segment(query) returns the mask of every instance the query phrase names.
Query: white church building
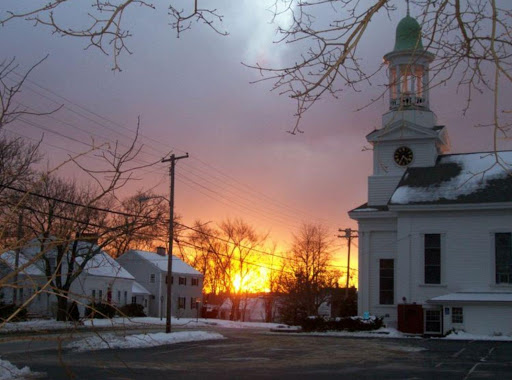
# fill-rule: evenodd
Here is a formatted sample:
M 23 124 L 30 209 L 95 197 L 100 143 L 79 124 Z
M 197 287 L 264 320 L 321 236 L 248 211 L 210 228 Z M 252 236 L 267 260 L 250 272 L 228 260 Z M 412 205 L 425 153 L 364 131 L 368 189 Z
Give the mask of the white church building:
M 349 216 L 358 222 L 359 240 L 359 266 L 358 311 L 360 315 L 366 312 L 378 316 L 384 316 L 385 323 L 405 332 L 421 334 L 445 334 L 452 330 L 463 330 L 469 333 L 491 335 L 512 335 L 512 151 L 462 154 L 448 154 L 449 144 L 446 128 L 438 124 L 429 102 L 429 65 L 435 56 L 424 49 L 421 39 L 421 28 L 415 19 L 408 15 L 397 25 L 395 49 L 383 57 L 389 69 L 390 87 L 390 110 L 382 116 L 382 127 L 371 132 L 366 138 L 373 147 L 373 173 L 368 179 L 368 199 L 366 203 L 350 211 Z

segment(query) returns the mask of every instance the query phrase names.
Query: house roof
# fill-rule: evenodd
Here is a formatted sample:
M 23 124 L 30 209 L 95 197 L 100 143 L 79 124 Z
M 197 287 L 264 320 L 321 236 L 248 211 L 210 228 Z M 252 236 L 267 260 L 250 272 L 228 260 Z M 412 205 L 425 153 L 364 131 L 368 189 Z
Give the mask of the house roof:
M 3 252 L 0 256 L 0 263 L 6 265 L 9 269 L 14 270 L 15 266 L 15 258 L 16 254 L 15 251 L 9 251 Z M 44 272 L 38 268 L 35 264 L 30 264 L 18 273 L 31 276 L 45 276 Z M 29 259 L 21 253 L 19 255 L 19 263 L 18 267 L 21 267 L 29 263 Z
M 130 279 L 134 279 L 134 277 L 110 256 L 96 245 L 89 242 L 78 242 L 78 257 L 74 260 L 80 265 L 84 259 L 80 254 L 84 256 L 89 255 L 89 251 L 98 251 L 88 261 L 85 265 L 84 270 L 88 275 L 105 277 L 109 277 Z M 40 250 L 40 242 L 36 239 L 34 239 L 21 249 L 23 253 L 27 257 L 33 257 L 39 254 Z M 36 264 L 41 272 L 44 273 L 44 266 L 40 260 Z M 55 249 L 46 251 L 45 255 L 50 256 L 55 255 Z
M 456 204 L 481 203 L 512 202 L 512 151 L 440 155 L 434 167 L 411 167 L 407 169 L 390 199 L 389 206 L 400 205 Z
M 508 292 L 489 291 L 487 292 L 469 291 L 467 292 L 460 292 L 452 293 L 436 297 L 429 300 L 430 303 L 452 303 L 477 302 L 512 302 L 512 291 Z
M 88 273 L 89 275 L 107 277 L 112 277 L 130 279 L 136 279 L 116 261 L 113 258 L 103 251 L 101 251 L 91 258 L 86 264 L 84 271 Z M 82 258 L 77 258 L 78 262 Z
M 168 260 L 168 256 L 162 256 L 157 253 L 139 250 L 131 250 L 131 252 L 144 260 L 148 261 L 154 265 L 163 272 L 167 272 Z M 172 260 L 172 266 L 173 264 L 172 272 L 175 273 L 188 274 L 197 275 L 201 275 L 201 273 L 177 257 L 173 255 Z M 126 256 L 125 259 L 127 261 L 134 260 L 138 260 L 138 258 L 133 258 L 130 256 Z
M 145 288 L 140 284 L 138 282 L 134 281 L 132 285 L 132 294 L 143 294 L 150 295 L 151 293 Z

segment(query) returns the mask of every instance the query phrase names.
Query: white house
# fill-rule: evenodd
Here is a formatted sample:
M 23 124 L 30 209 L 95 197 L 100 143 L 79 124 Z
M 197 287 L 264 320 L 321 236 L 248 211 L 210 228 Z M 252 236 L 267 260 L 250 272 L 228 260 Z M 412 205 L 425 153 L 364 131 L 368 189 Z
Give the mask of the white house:
M 0 288 L 0 301 L 7 304 L 14 303 L 14 293 L 17 289 L 17 294 L 16 298 L 17 304 L 22 304 L 29 302 L 27 306 L 27 310 L 30 314 L 43 315 L 48 315 L 50 308 L 50 296 L 45 292 L 40 292 L 47 281 L 44 272 L 39 268 L 31 263 L 23 254 L 19 254 L 18 259 L 18 268 L 24 268 L 18 272 L 17 281 L 13 275 L 7 283 Z M 8 251 L 0 254 L 0 277 L 3 278 L 12 273 L 16 267 L 16 255 L 15 251 Z
M 85 307 L 92 302 L 109 303 L 117 307 L 136 302 L 143 304 L 146 312 L 150 293 L 141 285 L 136 283 L 135 278 L 109 255 L 89 242 L 79 242 L 80 246 L 79 250 L 92 250 L 97 251 L 86 264 L 81 274 L 72 282 L 68 296 L 71 301 L 76 301 L 80 312 L 80 316 L 84 316 Z M 55 316 L 57 308 L 56 298 L 45 275 L 45 264 L 42 259 L 36 259 L 41 249 L 39 240 L 34 240 L 22 248 L 19 257 L 19 268 L 25 263 L 33 262 L 18 275 L 20 287 L 18 299 L 22 302 L 38 291 L 37 295 L 28 306 L 29 312 L 44 316 Z M 4 271 L 13 271 L 15 252 L 10 251 L 2 254 L 0 262 Z M 44 254 L 48 259 L 53 274 L 56 264 L 55 250 L 49 249 Z M 5 302 L 12 301 L 12 290 L 10 291 L 4 291 Z M 64 259 L 62 263 L 62 273 L 67 274 L 68 260 Z M 83 259 L 82 257 L 76 257 L 76 264 L 80 265 Z
M 166 314 L 167 288 L 166 282 L 167 280 L 168 258 L 164 248 L 158 248 L 156 253 L 139 250 L 131 250 L 125 253 L 116 260 L 133 275 L 138 283 L 142 284 L 151 294 L 149 303 L 148 316 L 164 318 Z M 172 258 L 172 296 L 171 315 L 181 317 L 196 317 L 201 307 L 199 302 L 202 298 L 203 275 L 198 271 L 178 258 L 174 256 Z
M 429 103 L 429 64 L 435 57 L 423 48 L 421 38 L 421 26 L 409 14 L 397 25 L 395 49 L 383 57 L 389 69 L 390 87 L 389 111 L 382 116 L 382 127 L 370 133 L 366 138 L 373 146 L 373 173 L 368 179 L 368 201 L 348 213 L 359 224 L 359 267 L 358 312 L 384 316 L 387 324 L 411 333 L 444 334 L 454 328 L 477 334 L 512 334 L 512 151 L 462 154 L 446 154 L 449 147 L 446 128 L 438 125 Z

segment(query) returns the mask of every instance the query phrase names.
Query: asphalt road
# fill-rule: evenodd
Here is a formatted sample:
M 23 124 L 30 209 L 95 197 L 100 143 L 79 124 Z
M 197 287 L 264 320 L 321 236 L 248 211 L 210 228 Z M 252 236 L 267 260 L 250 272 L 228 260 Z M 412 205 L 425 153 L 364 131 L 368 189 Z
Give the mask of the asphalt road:
M 512 342 L 451 341 L 432 339 L 361 339 L 300 335 L 276 334 L 261 330 L 240 330 L 215 328 L 228 339 L 177 344 L 147 349 L 107 350 L 79 353 L 64 349 L 58 349 L 60 340 L 64 345 L 72 337 L 58 335 L 39 337 L 30 343 L 13 340 L 0 342 L 0 355 L 18 366 L 28 365 L 34 371 L 45 372 L 48 379 L 212 379 L 249 379 L 253 378 L 312 379 L 344 378 L 353 379 L 512 379 Z

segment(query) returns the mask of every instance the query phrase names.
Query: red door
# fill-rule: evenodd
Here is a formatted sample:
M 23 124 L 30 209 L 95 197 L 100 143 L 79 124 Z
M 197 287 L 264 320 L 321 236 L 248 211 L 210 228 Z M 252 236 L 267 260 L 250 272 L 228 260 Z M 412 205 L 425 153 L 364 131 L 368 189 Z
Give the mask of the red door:
M 399 304 L 398 307 L 398 330 L 405 333 L 416 334 L 423 334 L 423 309 L 421 305 L 411 304 Z

